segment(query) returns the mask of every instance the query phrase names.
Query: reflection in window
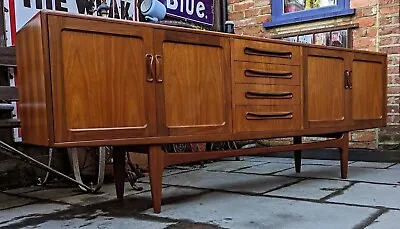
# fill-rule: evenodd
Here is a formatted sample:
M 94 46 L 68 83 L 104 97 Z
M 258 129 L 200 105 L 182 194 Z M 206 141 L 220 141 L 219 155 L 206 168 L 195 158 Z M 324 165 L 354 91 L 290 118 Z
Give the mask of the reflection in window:
M 320 33 L 316 33 L 315 36 L 315 44 L 320 45 L 328 45 L 330 42 L 330 32 L 324 32 Z
M 284 1 L 284 13 L 296 12 L 299 11 L 312 9 L 330 6 L 336 6 L 337 4 L 337 0 L 281 0 Z
M 294 36 L 286 37 L 281 38 L 281 39 L 292 42 L 297 42 L 304 43 L 321 45 L 347 48 L 351 45 L 348 44 L 348 30 L 346 29 L 344 30 L 339 30 L 327 32 L 323 32 L 308 34 Z

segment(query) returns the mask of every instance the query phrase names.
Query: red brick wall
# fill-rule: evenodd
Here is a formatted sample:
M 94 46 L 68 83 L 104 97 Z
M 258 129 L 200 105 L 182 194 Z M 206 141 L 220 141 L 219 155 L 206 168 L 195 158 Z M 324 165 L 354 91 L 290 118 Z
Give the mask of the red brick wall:
M 263 37 L 268 37 L 272 35 L 308 30 L 316 28 L 323 28 L 349 24 L 358 23 L 359 27 L 354 29 L 353 38 L 353 48 L 358 49 L 378 51 L 388 53 L 388 118 L 387 127 L 384 128 L 353 132 L 351 136 L 351 147 L 358 148 L 391 148 L 400 142 L 400 115 L 399 111 L 400 99 L 400 77 L 399 73 L 400 51 L 400 33 L 399 14 L 400 0 L 350 0 L 351 8 L 356 9 L 356 15 L 337 19 L 330 19 L 294 25 L 284 26 L 268 30 L 264 29 L 262 24 L 266 21 L 271 20 L 271 0 L 228 0 L 229 20 L 235 21 L 235 33 L 240 34 Z

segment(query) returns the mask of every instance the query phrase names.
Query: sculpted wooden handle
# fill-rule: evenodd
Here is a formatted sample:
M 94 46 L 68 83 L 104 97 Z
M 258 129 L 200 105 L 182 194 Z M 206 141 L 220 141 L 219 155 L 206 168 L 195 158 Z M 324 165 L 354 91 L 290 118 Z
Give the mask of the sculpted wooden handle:
M 259 49 L 246 47 L 244 50 L 244 53 L 248 55 L 266 56 L 272 57 L 287 58 L 291 58 L 292 56 L 292 52 L 284 51 L 274 51 Z
M 345 80 L 345 88 L 347 89 L 351 89 L 352 87 L 351 75 L 351 71 L 345 70 L 344 74 Z
M 352 71 L 349 71 L 349 88 L 352 89 Z
M 280 99 L 285 99 L 292 98 L 294 93 L 288 92 L 275 93 L 263 92 L 247 91 L 246 93 L 245 91 L 245 97 L 251 99 L 265 98 Z
M 155 56 L 156 62 L 156 80 L 158 83 L 162 83 L 163 81 L 163 76 L 162 61 L 162 57 L 161 55 L 157 55 Z
M 276 119 L 290 119 L 293 117 L 293 113 L 291 112 L 277 112 L 263 113 L 247 112 L 246 115 L 246 119 L 249 120 L 257 120 Z
M 151 54 L 147 54 L 145 55 L 146 61 L 147 75 L 146 79 L 148 82 L 152 82 L 153 80 L 153 56 Z
M 248 77 L 256 77 L 273 78 L 277 78 L 290 79 L 293 77 L 292 72 L 286 71 L 265 71 L 250 69 L 246 69 L 244 72 L 245 76 Z

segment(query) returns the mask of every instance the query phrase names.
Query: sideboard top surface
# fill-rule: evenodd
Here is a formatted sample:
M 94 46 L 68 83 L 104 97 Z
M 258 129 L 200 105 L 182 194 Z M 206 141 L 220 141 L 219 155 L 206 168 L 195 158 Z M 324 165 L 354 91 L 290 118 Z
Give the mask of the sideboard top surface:
M 246 35 L 232 34 L 225 33 L 216 31 L 212 31 L 180 27 L 167 25 L 163 24 L 143 22 L 132 21 L 109 18 L 100 17 L 89 15 L 84 15 L 75 13 L 55 11 L 44 9 L 38 12 L 31 20 L 36 17 L 40 15 L 45 16 L 45 17 L 49 15 L 67 17 L 79 19 L 91 20 L 109 22 L 114 23 L 134 25 L 144 27 L 148 27 L 156 29 L 161 29 L 175 31 L 181 31 L 188 32 L 196 34 L 205 34 L 226 37 L 230 38 L 251 40 L 258 41 L 276 43 L 297 46 L 303 47 L 320 48 L 334 50 L 345 51 L 349 51 L 357 53 L 361 53 L 379 55 L 386 56 L 386 53 L 372 51 L 360 50 L 346 48 L 327 46 L 318 45 L 312 44 L 299 43 L 295 43 L 287 41 L 268 38 L 258 37 Z M 23 30 L 26 25 L 24 25 L 20 31 Z

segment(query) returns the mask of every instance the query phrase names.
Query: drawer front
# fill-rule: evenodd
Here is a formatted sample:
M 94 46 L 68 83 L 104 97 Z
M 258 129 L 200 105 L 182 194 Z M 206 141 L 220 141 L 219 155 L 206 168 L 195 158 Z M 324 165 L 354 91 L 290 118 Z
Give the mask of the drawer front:
M 300 47 L 298 46 L 281 44 L 268 42 L 254 41 L 242 39 L 235 39 L 233 49 L 233 56 L 234 60 L 249 61 L 253 62 L 268 63 L 272 63 L 294 65 L 300 65 Z
M 301 128 L 301 112 L 300 105 L 284 105 L 280 106 L 239 106 L 235 107 L 234 118 L 234 131 L 237 132 L 266 131 L 285 130 L 296 130 Z
M 288 105 L 290 104 L 295 105 L 300 104 L 300 86 L 276 85 L 245 84 L 236 84 L 234 87 L 234 104 L 237 105 Z
M 233 65 L 234 82 L 237 83 L 270 84 L 293 85 L 300 85 L 300 70 L 298 66 L 267 64 L 256 63 L 244 62 L 235 61 Z

